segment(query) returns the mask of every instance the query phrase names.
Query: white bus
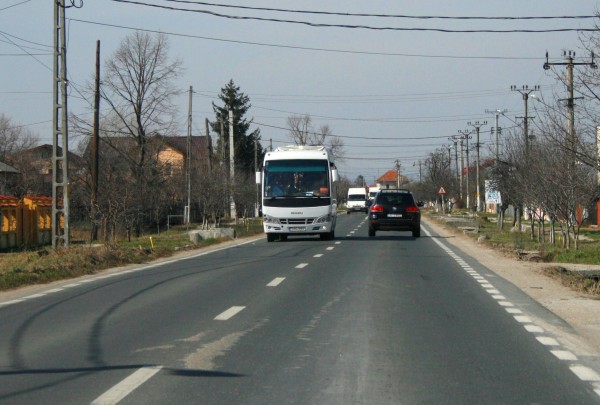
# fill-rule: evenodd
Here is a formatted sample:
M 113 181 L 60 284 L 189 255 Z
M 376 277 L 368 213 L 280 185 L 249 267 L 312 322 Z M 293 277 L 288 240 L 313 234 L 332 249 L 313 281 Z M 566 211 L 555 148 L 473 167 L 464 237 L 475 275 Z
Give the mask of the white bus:
M 329 151 L 323 146 L 284 146 L 265 154 L 262 171 L 256 173 L 256 182 L 261 185 L 263 224 L 269 243 L 277 239 L 284 241 L 290 235 L 303 235 L 318 234 L 322 240 L 334 239 L 335 233 L 337 203 L 335 191 L 335 184 L 338 180 L 338 173 Z

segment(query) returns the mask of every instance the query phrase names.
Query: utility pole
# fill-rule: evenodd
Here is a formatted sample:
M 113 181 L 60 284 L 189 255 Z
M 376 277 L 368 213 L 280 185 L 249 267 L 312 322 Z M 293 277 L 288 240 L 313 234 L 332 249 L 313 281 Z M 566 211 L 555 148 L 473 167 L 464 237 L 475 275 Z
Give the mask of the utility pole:
M 98 225 L 96 221 L 97 204 L 98 196 L 99 162 L 99 121 L 100 99 L 100 42 L 98 39 L 96 50 L 96 73 L 95 82 L 94 105 L 93 127 L 93 131 L 91 143 L 91 155 L 92 159 L 91 172 L 91 180 L 92 184 L 91 197 L 91 216 L 92 220 L 91 241 L 97 241 L 98 237 Z
M 192 126 L 192 100 L 193 88 L 194 87 L 190 86 L 189 91 L 189 98 L 188 121 L 187 148 L 186 165 L 186 176 L 187 198 L 187 203 L 184 217 L 186 226 L 190 227 L 189 226 L 190 222 L 191 198 L 191 148 Z
M 237 220 L 235 198 L 234 199 L 235 183 L 235 179 L 234 166 L 235 158 L 234 135 L 234 114 L 233 110 L 229 110 L 229 138 L 230 172 L 230 200 L 231 204 L 230 207 L 230 215 L 232 219 Z
M 524 101 L 524 112 L 525 114 L 523 118 L 524 122 L 524 133 L 525 159 L 528 159 L 529 153 L 529 142 L 528 121 L 531 117 L 528 116 L 528 101 L 530 93 L 535 91 L 539 91 L 540 87 L 539 85 L 535 85 L 531 90 L 527 85 L 523 85 L 521 89 L 519 89 L 514 85 L 510 87 L 512 91 L 516 91 L 521 94 Z M 521 118 L 520 116 L 515 118 Z
M 467 209 L 470 210 L 470 205 L 469 174 L 470 169 L 469 154 L 469 139 L 472 139 L 470 130 L 458 130 L 462 134 L 461 139 L 461 146 L 462 144 L 462 140 L 464 140 L 466 144 L 465 150 L 466 154 L 466 201 Z M 461 148 L 462 151 L 462 145 Z
M 207 143 L 208 168 L 209 172 L 212 172 L 213 156 L 212 142 L 210 134 L 209 123 L 209 119 L 205 118 L 206 137 Z
M 459 183 L 459 174 L 458 161 L 457 146 L 459 139 L 459 137 L 457 136 L 451 136 L 453 137 L 449 137 L 448 140 L 452 141 L 454 146 L 455 158 L 456 175 L 457 179 L 456 180 L 458 185 Z
M 254 173 L 258 172 L 258 141 L 255 137 L 254 142 Z M 259 217 L 259 197 L 260 195 L 259 184 L 255 184 L 256 195 L 255 208 L 255 217 Z
M 495 114 L 495 122 L 494 131 L 493 131 L 495 135 L 495 164 L 497 165 L 499 158 L 499 136 L 501 132 L 501 129 L 498 124 L 499 124 L 499 116 L 500 114 L 504 115 L 509 110 L 505 109 L 487 110 L 486 108 L 485 112 L 487 113 L 491 113 Z
M 546 61 L 543 66 L 544 70 L 549 70 L 553 66 L 567 66 L 567 106 L 569 111 L 568 118 L 568 146 L 572 154 L 572 158 L 569 166 L 572 170 L 576 161 L 577 145 L 574 123 L 574 83 L 573 68 L 577 65 L 583 65 L 588 66 L 594 69 L 597 69 L 597 65 L 594 61 L 594 52 L 591 53 L 591 62 L 574 62 L 575 55 L 575 51 L 564 51 L 563 56 L 568 60 L 565 62 L 556 62 L 550 63 L 548 57 L 548 52 L 546 52 Z
M 476 196 L 477 212 L 483 211 L 482 210 L 481 198 L 480 191 L 480 132 L 480 128 L 485 125 L 487 125 L 487 121 L 481 122 L 477 121 L 474 123 L 468 122 L 468 125 L 474 127 L 476 131 Z
M 400 189 L 400 165 L 399 160 L 394 161 L 396 162 L 397 180 L 397 189 Z
M 52 174 L 52 247 L 56 250 L 62 245 L 68 248 L 70 239 L 69 222 L 69 192 L 68 169 L 68 148 L 67 75 L 65 10 L 66 12 L 65 0 L 56 0 L 54 10 L 54 48 L 53 85 L 53 141 Z M 63 228 L 61 231 L 61 222 L 63 222 Z

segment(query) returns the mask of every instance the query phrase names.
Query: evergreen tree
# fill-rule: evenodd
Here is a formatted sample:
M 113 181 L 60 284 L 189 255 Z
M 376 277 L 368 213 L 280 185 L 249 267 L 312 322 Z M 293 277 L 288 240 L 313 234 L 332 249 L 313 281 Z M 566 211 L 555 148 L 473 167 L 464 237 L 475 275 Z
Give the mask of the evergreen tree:
M 225 87 L 221 89 L 221 93 L 219 97 L 223 104 L 222 106 L 217 106 L 213 101 L 212 105 L 216 120 L 210 123 L 213 132 L 220 134 L 217 141 L 216 155 L 219 160 L 228 167 L 229 163 L 229 110 L 233 110 L 233 125 L 235 152 L 235 169 L 246 173 L 250 173 L 254 172 L 255 160 L 255 142 L 256 140 L 257 160 L 259 166 L 264 153 L 260 141 L 260 129 L 256 129 L 250 133 L 248 132 L 253 119 L 247 120 L 245 115 L 251 106 L 250 101 L 248 96 L 241 92 L 239 87 L 234 84 L 233 80 L 230 80 Z

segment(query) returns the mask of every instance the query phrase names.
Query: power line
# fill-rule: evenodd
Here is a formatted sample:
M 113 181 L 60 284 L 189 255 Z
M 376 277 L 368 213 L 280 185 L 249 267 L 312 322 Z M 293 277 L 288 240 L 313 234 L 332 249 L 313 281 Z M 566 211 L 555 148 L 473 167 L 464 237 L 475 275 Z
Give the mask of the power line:
M 189 34 L 176 33 L 144 28 L 140 28 L 86 20 L 71 18 L 68 21 L 78 22 L 82 23 L 143 32 L 156 33 L 172 36 L 219 42 L 258 46 L 286 49 L 294 49 L 307 51 L 339 53 L 346 54 L 353 54 L 375 56 L 412 57 L 421 58 L 427 58 L 485 60 L 539 60 L 542 58 L 536 57 L 514 57 L 492 56 L 470 56 L 438 55 L 414 54 L 385 52 L 365 51 L 345 50 L 328 48 L 308 47 L 290 45 L 255 42 L 202 36 Z
M 303 25 L 320 28 L 333 28 L 362 29 L 380 31 L 410 31 L 431 32 L 454 33 L 538 33 L 561 32 L 588 32 L 597 31 L 597 28 L 564 28 L 542 29 L 511 29 L 505 30 L 483 29 L 455 30 L 456 29 L 434 28 L 402 27 L 379 27 L 364 25 L 336 24 L 316 23 L 305 21 L 289 20 L 270 18 L 243 16 L 238 16 L 222 14 L 206 10 L 176 8 L 174 7 L 147 3 L 139 1 L 125 0 L 111 0 L 115 2 L 131 4 L 141 6 L 177 11 L 190 12 L 204 14 L 222 18 L 238 20 L 249 20 Z
M 350 17 L 372 17 L 391 18 L 414 19 L 438 19 L 461 20 L 534 20 L 557 19 L 587 19 L 599 17 L 595 15 L 570 16 L 536 16 L 514 17 L 505 17 L 499 16 L 495 17 L 485 16 L 422 16 L 395 14 L 350 13 L 318 11 L 308 10 L 299 10 L 259 7 L 219 4 L 199 1 L 179 0 L 164 0 L 168 2 L 191 4 L 208 6 L 251 10 L 306 14 L 327 15 Z

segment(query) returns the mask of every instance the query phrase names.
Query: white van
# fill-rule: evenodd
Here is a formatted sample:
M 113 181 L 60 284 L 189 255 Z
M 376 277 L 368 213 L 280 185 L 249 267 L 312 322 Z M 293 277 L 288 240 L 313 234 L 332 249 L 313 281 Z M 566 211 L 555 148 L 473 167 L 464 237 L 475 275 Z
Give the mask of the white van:
M 346 207 L 348 214 L 354 211 L 363 212 L 367 213 L 367 207 L 366 202 L 368 198 L 367 193 L 365 188 L 348 188 L 348 195 Z

